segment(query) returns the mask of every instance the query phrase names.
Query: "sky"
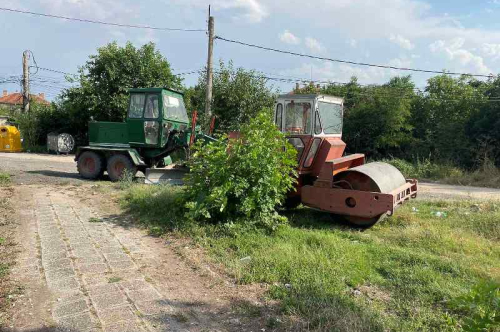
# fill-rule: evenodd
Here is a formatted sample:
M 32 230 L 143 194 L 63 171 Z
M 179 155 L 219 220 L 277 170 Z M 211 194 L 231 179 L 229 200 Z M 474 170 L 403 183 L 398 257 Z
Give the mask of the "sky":
M 127 24 L 186 29 L 206 29 L 209 3 L 215 20 L 215 33 L 221 37 L 299 53 L 338 59 L 402 67 L 497 75 L 500 62 L 500 0 L 442 0 L 438 1 L 402 0 L 182 0 L 0 0 L 0 7 L 71 17 Z M 207 36 L 205 32 L 161 31 L 97 25 L 9 12 L 0 11 L 1 44 L 0 49 L 0 79 L 22 73 L 22 52 L 30 49 L 39 66 L 73 74 L 100 47 L 114 40 L 123 46 L 128 40 L 138 47 L 152 40 L 177 74 L 201 69 L 206 65 L 207 51 Z M 423 87 L 431 75 L 344 64 L 274 53 L 217 40 L 214 46 L 214 58 L 216 67 L 219 60 L 232 60 L 235 66 L 259 71 L 267 76 L 310 79 L 321 81 L 347 82 L 354 75 L 363 84 L 385 83 L 393 76 L 411 74 L 418 87 Z M 63 75 L 40 70 L 33 77 L 32 92 L 37 93 L 44 92 L 50 100 L 66 85 Z M 184 84 L 188 86 L 196 84 L 197 74 L 184 75 Z M 292 90 L 294 83 L 272 82 L 282 91 Z M 0 90 L 20 91 L 19 84 L 0 84 Z

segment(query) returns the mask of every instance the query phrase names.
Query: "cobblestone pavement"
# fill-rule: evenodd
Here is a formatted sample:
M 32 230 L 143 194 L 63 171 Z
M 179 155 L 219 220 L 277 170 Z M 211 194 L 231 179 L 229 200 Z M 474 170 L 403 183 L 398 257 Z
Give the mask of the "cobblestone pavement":
M 36 317 L 30 318 L 38 305 L 40 311 L 45 312 L 51 325 L 58 331 L 99 331 L 112 332 L 141 331 L 162 331 L 181 330 L 181 326 L 172 316 L 174 311 L 171 302 L 142 271 L 141 266 L 146 260 L 153 261 L 157 258 L 155 251 L 144 242 L 145 235 L 140 231 L 125 228 L 114 223 L 112 219 L 101 218 L 93 209 L 80 201 L 67 199 L 63 192 L 37 191 L 31 199 L 26 199 L 21 215 L 25 223 L 23 250 L 20 255 L 17 266 L 12 273 L 26 285 L 38 285 L 46 291 L 26 295 L 34 298 L 32 305 L 18 310 L 14 317 L 14 331 L 37 331 L 40 323 Z

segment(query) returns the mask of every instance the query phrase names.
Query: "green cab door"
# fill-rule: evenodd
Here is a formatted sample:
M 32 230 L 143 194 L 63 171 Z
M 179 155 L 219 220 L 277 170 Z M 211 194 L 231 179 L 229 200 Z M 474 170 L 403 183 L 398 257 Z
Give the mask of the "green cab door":
M 152 145 L 156 146 L 159 142 L 160 129 L 159 115 L 160 113 L 159 98 L 158 94 L 132 93 L 130 97 L 129 109 L 127 119 L 129 140 L 131 145 Z

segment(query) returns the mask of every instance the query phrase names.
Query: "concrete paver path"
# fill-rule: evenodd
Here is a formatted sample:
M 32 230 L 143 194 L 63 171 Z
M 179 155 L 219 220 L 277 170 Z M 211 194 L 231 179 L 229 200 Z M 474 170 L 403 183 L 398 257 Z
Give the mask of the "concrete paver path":
M 37 192 L 33 199 L 32 206 L 24 210 L 22 214 L 29 222 L 24 244 L 27 248 L 23 252 L 18 266 L 14 271 L 20 278 L 31 279 L 31 283 L 46 284 L 50 299 L 46 299 L 55 326 L 70 331 L 124 331 L 167 330 L 175 329 L 175 322 L 164 317 L 174 311 L 168 300 L 139 268 L 147 260 L 155 260 L 155 253 L 143 241 L 144 234 L 116 225 L 108 221 L 103 222 L 98 214 L 89 207 L 67 199 L 61 192 Z M 17 326 L 22 330 L 30 327 L 29 320 L 27 326 Z M 22 310 L 17 316 L 23 316 Z M 18 321 L 26 322 L 25 318 Z

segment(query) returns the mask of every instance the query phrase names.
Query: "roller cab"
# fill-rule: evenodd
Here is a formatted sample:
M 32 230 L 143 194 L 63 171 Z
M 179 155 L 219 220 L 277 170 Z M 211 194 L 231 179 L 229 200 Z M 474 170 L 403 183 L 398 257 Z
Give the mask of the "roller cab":
M 279 96 L 275 107 L 274 120 L 277 126 L 287 137 L 289 142 L 297 149 L 298 179 L 295 191 L 289 193 L 286 203 L 286 207 L 294 207 L 301 203 L 307 206 L 324 211 L 343 218 L 352 224 L 363 227 L 371 226 L 384 217 L 392 214 L 399 205 L 417 195 L 417 180 L 405 179 L 398 169 L 386 163 L 366 163 L 364 154 L 344 155 L 346 145 L 342 140 L 343 110 L 343 98 L 318 94 L 304 95 L 290 94 Z

